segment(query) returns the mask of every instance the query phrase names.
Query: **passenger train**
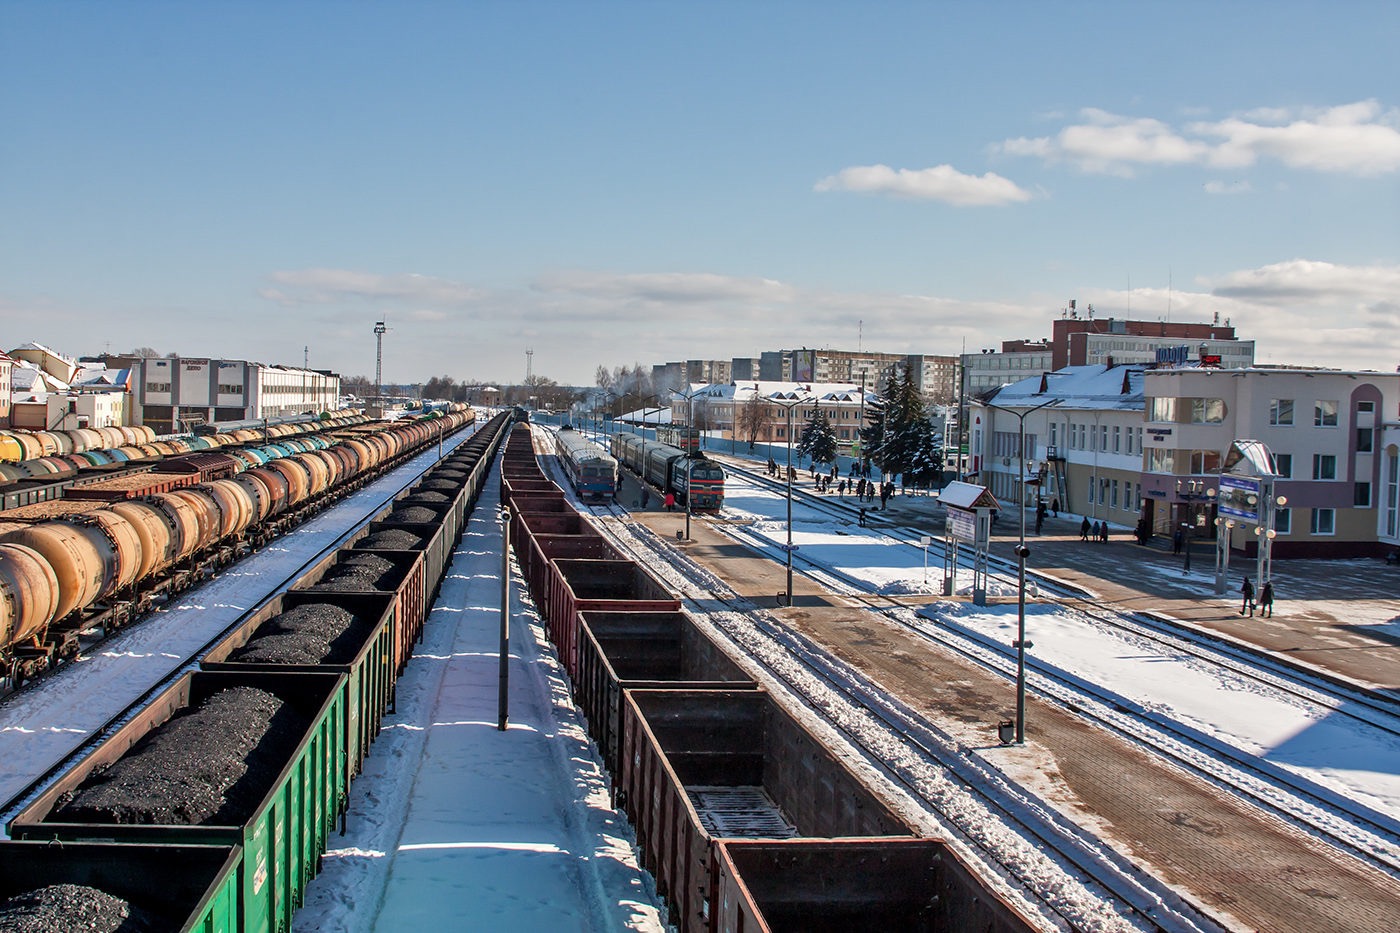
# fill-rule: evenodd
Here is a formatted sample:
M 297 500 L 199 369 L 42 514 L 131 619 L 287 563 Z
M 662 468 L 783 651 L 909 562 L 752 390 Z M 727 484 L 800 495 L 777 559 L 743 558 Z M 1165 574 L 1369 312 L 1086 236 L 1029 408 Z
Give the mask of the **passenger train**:
M 618 479 L 616 459 L 570 426 L 566 425 L 554 434 L 556 451 L 568 473 L 572 484 L 580 497 L 586 500 L 610 501 L 615 497 Z
M 719 464 L 699 454 L 688 456 L 679 448 L 625 432 L 613 436 L 611 443 L 612 453 L 620 463 L 662 491 L 674 493 L 677 501 L 697 511 L 718 511 L 724 503 L 724 472 Z

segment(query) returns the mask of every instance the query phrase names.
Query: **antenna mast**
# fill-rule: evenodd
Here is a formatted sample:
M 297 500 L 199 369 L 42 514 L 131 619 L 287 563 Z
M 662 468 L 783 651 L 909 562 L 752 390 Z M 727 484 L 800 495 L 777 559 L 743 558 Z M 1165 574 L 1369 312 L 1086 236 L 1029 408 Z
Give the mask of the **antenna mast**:
M 531 382 L 533 371 L 532 367 L 533 359 L 533 349 L 528 347 L 526 351 L 527 365 L 525 382 L 528 386 Z
M 387 328 L 382 320 L 374 325 L 374 333 L 376 337 L 376 366 L 375 371 L 376 399 L 382 402 L 382 340 Z

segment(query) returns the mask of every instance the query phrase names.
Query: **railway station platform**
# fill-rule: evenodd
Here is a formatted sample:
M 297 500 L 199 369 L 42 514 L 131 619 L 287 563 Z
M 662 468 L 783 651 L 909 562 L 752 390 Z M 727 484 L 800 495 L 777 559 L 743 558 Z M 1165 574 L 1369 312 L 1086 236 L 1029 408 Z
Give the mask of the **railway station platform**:
M 851 665 L 959 740 L 965 750 L 1118 848 L 1232 929 L 1335 931 L 1393 928 L 1400 924 L 1400 882 L 1316 843 L 1306 833 L 1247 807 L 1209 782 L 1168 765 L 1127 741 L 1090 727 L 1071 713 L 1028 696 L 1026 745 L 1000 745 L 996 724 L 1013 716 L 1016 689 L 1006 680 L 944 652 L 850 599 L 825 590 L 805 577 L 795 575 L 793 604 L 783 608 L 774 597 L 786 588 L 785 568 L 723 534 L 721 525 L 692 520 L 690 541 L 675 541 L 686 517 L 653 507 L 633 516 L 726 582 L 734 590 Z M 1211 556 L 1184 576 L 1180 557 L 1124 539 L 1092 544 L 1078 540 L 1079 516 L 1063 515 L 1029 538 L 1031 567 L 1084 589 L 1096 603 L 1157 613 L 1249 641 L 1365 683 L 1392 684 L 1397 674 L 1393 642 L 1356 629 L 1383 625 L 1400 615 L 1400 601 L 1374 575 L 1390 570 L 1381 561 L 1295 569 L 1291 562 L 1276 562 L 1279 596 L 1273 620 L 1237 616 L 1238 596 L 1215 596 Z M 892 498 L 888 511 L 867 513 L 868 525 L 896 525 L 939 537 L 943 519 L 934 499 L 910 496 Z M 1002 519 L 992 551 L 1011 560 L 1018 528 Z M 619 499 L 632 503 L 626 488 Z
M 499 652 L 503 541 L 498 517 L 499 470 L 496 466 L 457 547 L 419 645 L 398 686 L 395 705 L 352 787 L 346 835 L 333 837 L 322 873 L 308 889 L 306 905 L 294 916 L 294 929 L 359 933 L 416 930 L 566 931 L 663 930 L 651 878 L 638 867 L 626 821 L 611 809 L 609 786 L 538 618 L 512 585 L 507 730 L 499 731 Z

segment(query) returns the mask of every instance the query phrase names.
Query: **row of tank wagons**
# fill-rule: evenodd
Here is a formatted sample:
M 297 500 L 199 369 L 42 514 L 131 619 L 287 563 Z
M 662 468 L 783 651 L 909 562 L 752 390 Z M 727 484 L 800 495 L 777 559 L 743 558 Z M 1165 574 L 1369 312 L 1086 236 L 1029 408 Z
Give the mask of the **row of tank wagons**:
M 980 930 L 1013 933 L 1035 929 L 1027 918 L 993 892 L 944 840 L 917 836 L 914 826 L 861 780 L 843 759 L 753 680 L 722 641 L 681 610 L 679 600 L 641 566 L 613 547 L 540 470 L 527 435 L 511 434 L 502 466 L 503 499 L 511 513 L 511 543 L 528 585 L 613 783 L 615 803 L 635 825 L 643 865 L 650 871 L 681 933 L 816 929 Z
M 688 455 L 679 448 L 628 432 L 614 434 L 609 445 L 617 461 L 663 493 L 673 493 L 678 503 L 689 506 L 696 511 L 718 511 L 723 505 L 725 475 L 722 466 L 702 454 Z
M 618 461 L 600 446 L 566 424 L 554 433 L 556 452 L 563 464 L 578 495 L 586 499 L 605 501 L 615 498 L 618 481 Z
M 347 806 L 351 781 L 384 713 L 445 565 L 430 563 L 429 551 L 445 528 L 396 523 L 402 499 L 390 504 L 347 545 L 317 564 L 297 583 L 254 608 L 200 662 L 200 671 L 185 675 L 152 701 L 123 717 L 125 724 L 27 804 L 9 825 L 12 842 L 0 843 L 0 897 L 22 905 L 58 902 L 68 917 L 99 915 L 136 918 L 152 929 L 271 933 L 288 930 Z M 404 496 L 452 487 L 450 499 L 470 512 L 490 468 L 507 420 L 501 415 L 458 446 Z M 333 629 L 351 618 L 343 635 Z
M 64 518 L 23 525 L 0 525 L 0 652 L 28 643 L 37 649 L 49 625 L 111 598 L 137 592 L 146 581 L 218 549 L 221 544 L 238 542 L 267 522 L 285 523 L 328 491 L 436 440 L 440 431 L 453 431 L 470 421 L 470 413 L 450 413 L 439 426 L 425 421 L 401 422 L 377 432 L 345 436 L 325 450 L 301 452 L 246 469 L 233 477 L 128 500 L 92 503 L 93 509 Z
M 265 430 L 248 428 L 202 436 L 184 436 L 159 439 L 151 428 L 145 425 L 34 432 L 0 431 L 0 485 L 26 479 L 60 477 L 95 467 L 127 463 L 139 463 L 177 455 L 226 447 L 244 446 L 321 433 L 363 423 L 367 420 L 361 413 L 332 413 L 326 419 L 292 424 L 271 424 Z

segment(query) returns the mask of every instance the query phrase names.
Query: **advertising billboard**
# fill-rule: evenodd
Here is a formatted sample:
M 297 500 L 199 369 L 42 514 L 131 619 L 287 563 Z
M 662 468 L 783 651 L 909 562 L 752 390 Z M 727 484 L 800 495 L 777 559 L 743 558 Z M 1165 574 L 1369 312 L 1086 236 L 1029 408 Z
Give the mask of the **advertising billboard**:
M 1259 524 L 1263 489 L 1263 480 L 1256 477 L 1248 477 L 1229 474 L 1221 474 L 1219 482 L 1218 514 L 1254 524 Z

